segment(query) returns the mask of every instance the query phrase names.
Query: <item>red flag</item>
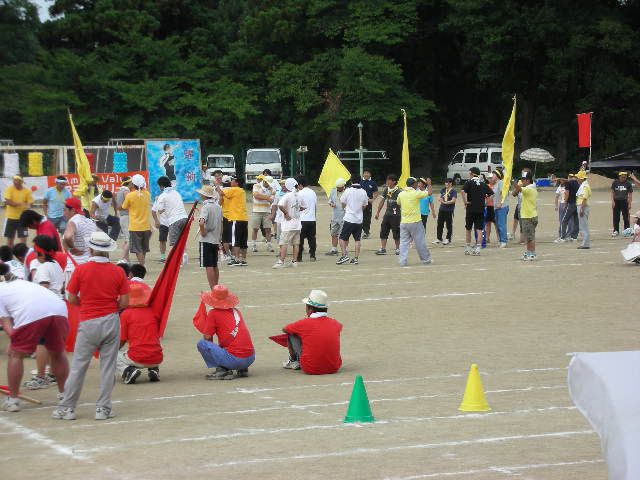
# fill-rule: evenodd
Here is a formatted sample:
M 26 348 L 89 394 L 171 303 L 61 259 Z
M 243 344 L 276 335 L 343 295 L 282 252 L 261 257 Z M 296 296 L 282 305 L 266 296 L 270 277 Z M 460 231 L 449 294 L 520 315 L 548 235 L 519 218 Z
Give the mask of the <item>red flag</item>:
M 284 347 L 288 347 L 288 334 L 284 333 L 283 334 L 271 336 L 268 338 L 270 339 L 276 343 Z
M 577 114 L 578 126 L 578 142 L 579 148 L 587 148 L 591 147 L 591 122 L 592 112 Z
M 198 202 L 196 200 L 188 216 L 187 221 L 183 229 L 177 242 L 171 250 L 166 260 L 164 267 L 157 280 L 149 298 L 148 306 L 152 309 L 159 320 L 159 337 L 162 339 L 170 311 L 173 295 L 175 288 L 191 224 L 193 220 L 195 209 Z
M 196 329 L 200 332 L 205 335 L 211 335 L 211 331 L 208 327 L 207 322 L 207 312 L 205 304 L 201 301 L 198 309 L 193 319 L 193 323 Z

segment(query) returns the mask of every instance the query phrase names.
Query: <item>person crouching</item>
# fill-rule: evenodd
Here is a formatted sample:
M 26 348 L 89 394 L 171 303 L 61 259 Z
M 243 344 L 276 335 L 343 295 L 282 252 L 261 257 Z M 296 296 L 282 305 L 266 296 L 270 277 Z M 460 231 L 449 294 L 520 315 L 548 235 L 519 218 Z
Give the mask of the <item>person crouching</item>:
M 312 290 L 308 296 L 302 300 L 306 307 L 306 318 L 284 326 L 283 331 L 288 334 L 289 360 L 282 364 L 285 369 L 297 370 L 301 368 L 307 374 L 327 374 L 336 373 L 343 363 L 340 354 L 340 335 L 342 328 L 342 324 L 327 315 L 328 303 L 328 296 L 323 290 Z
M 203 338 L 197 343 L 197 347 L 208 368 L 216 368 L 212 373 L 207 374 L 207 380 L 230 380 L 240 377 L 248 377 L 248 367 L 255 361 L 255 353 L 250 334 L 239 310 L 235 308 L 238 304 L 238 298 L 227 289 L 224 285 L 218 284 L 209 292 L 202 293 L 200 310 L 204 314 L 204 304 L 213 307 L 197 327 L 203 334 Z M 218 345 L 213 342 L 213 335 L 218 336 Z

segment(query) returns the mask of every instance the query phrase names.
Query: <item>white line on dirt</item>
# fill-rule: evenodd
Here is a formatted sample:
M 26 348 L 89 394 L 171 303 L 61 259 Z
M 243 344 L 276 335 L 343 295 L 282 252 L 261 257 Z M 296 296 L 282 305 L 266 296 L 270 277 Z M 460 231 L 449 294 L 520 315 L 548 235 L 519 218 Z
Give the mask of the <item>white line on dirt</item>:
M 386 477 L 386 480 L 415 480 L 427 478 L 431 478 L 450 477 L 475 475 L 483 473 L 505 473 L 511 475 L 519 471 L 546 468 L 576 466 L 603 463 L 602 459 L 595 459 L 593 460 L 584 460 L 561 462 L 522 465 L 508 466 L 493 466 L 485 468 L 461 471 L 422 474 L 400 477 Z
M 499 437 L 487 437 L 468 440 L 441 442 L 436 443 L 405 445 L 397 445 L 385 447 L 367 448 L 358 448 L 339 451 L 327 452 L 323 452 L 312 454 L 303 454 L 287 456 L 271 457 L 235 460 L 221 463 L 212 463 L 203 465 L 206 468 L 214 468 L 240 466 L 246 465 L 279 462 L 288 462 L 296 460 L 313 460 L 322 459 L 330 457 L 343 457 L 363 455 L 382 454 L 393 452 L 409 450 L 430 449 L 445 447 L 453 447 L 482 444 L 505 443 L 521 440 L 525 440 L 549 438 L 568 438 L 580 435 L 592 435 L 595 433 L 591 430 L 583 430 L 581 431 L 568 431 L 537 434 L 505 436 Z

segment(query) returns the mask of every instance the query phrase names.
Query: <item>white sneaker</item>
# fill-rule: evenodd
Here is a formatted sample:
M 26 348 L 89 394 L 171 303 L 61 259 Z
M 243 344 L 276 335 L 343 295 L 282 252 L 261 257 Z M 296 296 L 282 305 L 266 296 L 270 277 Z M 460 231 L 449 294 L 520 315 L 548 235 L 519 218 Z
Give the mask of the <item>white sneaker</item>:
M 479 256 L 480 254 L 480 247 L 476 245 L 471 251 L 471 255 L 474 256 Z
M 505 248 L 507 247 L 507 243 L 505 242 L 500 242 L 499 247 L 500 248 Z
M 443 245 L 447 245 L 451 243 L 448 239 L 444 239 L 442 242 Z
M 471 255 L 472 251 L 472 249 L 469 245 L 465 246 L 464 254 L 467 255 Z
M 278 269 L 285 268 L 285 265 L 283 261 L 279 259 L 278 260 L 272 267 L 274 269 Z
M 508 233 L 507 238 L 508 236 L 508 240 L 514 240 L 515 237 L 514 236 L 512 233 Z
M 3 403 L 3 409 L 8 412 L 17 412 L 21 410 L 20 403 L 19 399 L 14 397 L 7 397 Z
M 112 418 L 116 416 L 114 412 L 113 414 L 113 410 L 106 407 L 97 407 L 95 413 L 95 420 L 106 420 L 110 418 Z
M 299 262 L 295 261 L 291 261 L 293 262 L 290 262 L 289 266 L 292 267 L 297 268 L 299 266 Z
M 294 370 L 298 370 L 300 369 L 300 365 L 299 361 L 289 359 L 285 362 L 283 362 L 283 368 L 288 369 Z
M 617 231 L 613 231 L 611 236 L 613 237 L 617 237 L 619 234 L 619 232 Z
M 554 240 L 554 243 L 564 243 L 566 240 L 560 237 L 559 237 Z
M 267 243 L 267 251 L 270 252 L 274 252 L 274 250 L 272 245 L 269 241 L 269 243 Z
M 30 380 L 23 383 L 24 387 L 30 390 L 34 390 L 43 389 L 49 387 L 50 383 L 46 377 L 45 378 L 36 376 Z
M 251 251 L 255 253 L 255 252 L 259 252 L 258 251 L 256 244 L 253 244 L 251 250 Z
M 443 243 L 439 240 L 437 239 L 433 241 L 432 240 L 432 244 L 437 245 Z
M 52 418 L 56 419 L 67 420 L 76 420 L 76 415 L 74 409 L 69 407 L 57 407 L 52 413 Z

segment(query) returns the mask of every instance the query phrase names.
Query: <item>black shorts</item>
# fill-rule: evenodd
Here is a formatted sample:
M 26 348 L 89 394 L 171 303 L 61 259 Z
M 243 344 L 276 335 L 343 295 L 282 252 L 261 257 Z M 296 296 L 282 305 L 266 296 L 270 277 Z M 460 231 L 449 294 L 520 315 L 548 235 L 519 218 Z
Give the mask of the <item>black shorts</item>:
M 520 206 L 516 206 L 514 213 L 514 219 L 516 220 L 520 220 Z
M 484 227 L 484 212 L 474 212 L 467 210 L 465 217 L 465 230 L 471 230 L 474 228 L 477 230 L 482 230 Z
M 168 237 L 169 227 L 164 225 L 160 225 L 159 230 L 159 241 L 162 242 L 166 242 Z
M 487 206 L 486 209 L 485 221 L 488 222 L 495 222 L 495 210 L 493 206 Z
M 24 228 L 20 225 L 20 221 L 17 219 L 6 219 L 5 222 L 4 237 L 13 239 L 17 233 L 18 238 L 26 238 L 28 235 L 28 229 Z
M 236 220 L 231 222 L 231 240 L 230 242 L 232 247 L 238 247 L 242 249 L 247 249 L 248 235 L 248 221 L 242 221 Z
M 227 244 L 231 243 L 232 237 L 232 222 L 231 222 L 227 219 L 223 217 L 222 230 L 222 243 Z
M 392 232 L 393 238 L 395 240 L 400 240 L 400 216 L 385 215 L 382 220 L 380 230 L 380 238 L 385 240 L 389 238 L 389 233 Z
M 200 242 L 199 255 L 200 267 L 217 267 L 218 263 L 218 250 L 219 246 L 217 244 L 213 244 L 206 242 Z
M 362 232 L 363 224 L 357 224 L 344 221 L 339 237 L 341 239 L 339 240 L 348 241 L 351 235 L 355 241 L 360 241 Z

